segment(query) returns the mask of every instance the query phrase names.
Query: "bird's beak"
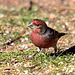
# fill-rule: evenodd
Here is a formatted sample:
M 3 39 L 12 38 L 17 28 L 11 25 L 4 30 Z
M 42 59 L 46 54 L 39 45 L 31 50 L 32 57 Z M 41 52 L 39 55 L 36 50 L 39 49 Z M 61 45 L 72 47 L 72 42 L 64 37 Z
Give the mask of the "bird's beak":
M 32 28 L 33 24 L 32 23 L 27 26 L 28 27 Z

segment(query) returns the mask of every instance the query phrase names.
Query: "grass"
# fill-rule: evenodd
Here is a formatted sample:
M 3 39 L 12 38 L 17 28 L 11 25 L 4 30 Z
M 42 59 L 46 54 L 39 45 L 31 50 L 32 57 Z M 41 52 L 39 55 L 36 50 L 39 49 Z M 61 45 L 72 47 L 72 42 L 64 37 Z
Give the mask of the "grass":
M 15 69 L 15 73 L 12 69 L 12 74 L 16 74 L 18 75 L 22 73 L 24 73 L 25 75 L 26 71 L 28 71 L 27 74 L 31 74 L 31 73 L 35 72 L 35 75 L 38 71 L 40 73 L 41 71 L 44 75 L 44 71 L 46 74 L 46 70 L 50 70 L 48 74 L 48 75 L 52 74 L 50 75 L 54 75 L 58 73 L 65 73 L 66 75 L 66 71 L 68 67 L 68 72 L 71 68 L 72 67 L 75 68 L 74 64 L 75 65 L 74 61 L 75 63 L 75 56 L 70 54 L 64 55 L 60 55 L 62 54 L 58 55 L 55 59 L 53 59 L 51 54 L 37 54 L 33 60 L 26 60 L 26 58 L 30 55 L 31 55 L 35 54 L 36 50 L 37 50 L 35 46 L 33 45 L 32 44 L 30 40 L 29 38 L 29 34 L 30 30 L 27 27 L 27 26 L 32 20 L 36 18 L 45 20 L 46 21 L 48 20 L 49 22 L 49 18 L 45 16 L 46 17 L 42 16 L 41 17 L 41 13 L 40 11 L 38 12 L 33 9 L 36 7 L 33 7 L 31 11 L 27 11 L 24 9 L 22 9 L 18 11 L 15 10 L 11 11 L 2 10 L 1 12 L 3 13 L 4 17 L 5 18 L 2 18 L 0 22 L 0 27 L 2 28 L 0 28 L 3 33 L 2 36 L 0 33 L 1 38 L 0 36 L 0 46 L 1 48 L 2 44 L 8 41 L 10 37 L 13 39 L 19 36 L 24 29 L 26 30 L 26 32 L 23 36 L 22 35 L 20 39 L 14 42 L 14 45 L 6 45 L 6 48 L 0 50 L 0 67 L 7 67 L 17 69 L 16 71 Z M 4 75 L 6 73 L 8 74 L 10 71 L 11 74 L 10 70 L 7 69 L 6 69 L 2 70 L 1 69 L 1 74 Z M 57 29 L 57 30 L 61 30 L 62 28 L 60 27 L 61 25 L 55 22 Z M 29 48 L 22 48 L 22 50 L 18 50 L 22 47 L 20 47 L 21 45 L 25 45 Z M 10 14 L 14 14 L 15 13 L 21 13 L 23 14 L 16 15 L 12 15 Z M 62 13 L 59 11 L 54 12 L 57 14 Z M 8 16 L 5 14 L 7 14 L 11 15 L 12 16 Z M 28 38 L 29 40 L 25 40 L 25 38 Z M 32 67 L 30 68 L 26 68 L 28 67 L 30 66 Z M 24 40 L 24 42 L 20 42 L 23 40 Z M 38 64 L 38 66 L 37 66 L 34 65 Z M 31 66 L 36 66 L 34 67 L 34 68 Z M 42 69 L 37 68 L 39 67 Z M 43 61 L 42 62 L 42 63 L 39 62 Z M 71 67 L 69 67 L 70 65 Z M 5 71 L 7 70 L 9 71 Z M 73 70 L 72 72 L 74 72 Z M 64 68 L 65 67 L 67 68 Z

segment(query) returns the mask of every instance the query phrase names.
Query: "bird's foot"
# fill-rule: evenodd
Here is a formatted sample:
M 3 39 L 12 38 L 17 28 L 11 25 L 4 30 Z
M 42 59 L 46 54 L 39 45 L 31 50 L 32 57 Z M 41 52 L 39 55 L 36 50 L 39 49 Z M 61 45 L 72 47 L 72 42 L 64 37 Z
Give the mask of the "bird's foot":
M 37 51 L 34 55 L 31 56 L 30 54 L 29 57 L 27 59 L 29 60 L 33 60 L 36 54 L 40 52 Z
M 41 53 L 45 53 L 46 52 L 44 48 L 42 51 L 41 49 Z
M 34 60 L 34 55 L 27 57 L 32 60 L 33 58 Z
M 52 58 L 53 59 L 57 58 L 56 57 L 55 53 Z

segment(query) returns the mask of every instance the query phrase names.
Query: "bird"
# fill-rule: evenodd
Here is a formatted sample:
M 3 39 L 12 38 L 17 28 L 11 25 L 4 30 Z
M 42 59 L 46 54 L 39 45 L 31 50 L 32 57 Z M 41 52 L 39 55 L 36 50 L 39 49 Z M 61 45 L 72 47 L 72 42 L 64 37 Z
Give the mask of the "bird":
M 32 32 L 31 30 L 30 38 L 33 44 L 40 49 L 41 52 L 41 48 L 45 49 L 46 48 L 53 47 L 55 52 L 54 53 L 54 58 L 56 56 L 57 48 L 57 46 L 56 46 L 59 39 L 61 37 L 67 34 L 68 33 L 60 33 L 57 31 L 47 26 L 47 25 L 43 20 L 39 19 L 33 19 L 29 25 L 27 27 L 31 28 Z M 40 53 L 38 51 L 31 57 L 33 57 L 38 53 Z

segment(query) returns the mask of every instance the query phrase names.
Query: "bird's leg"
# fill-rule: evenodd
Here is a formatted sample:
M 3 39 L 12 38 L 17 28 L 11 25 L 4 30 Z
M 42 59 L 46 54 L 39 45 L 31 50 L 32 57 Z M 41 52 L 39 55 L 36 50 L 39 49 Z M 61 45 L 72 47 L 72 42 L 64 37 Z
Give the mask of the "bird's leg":
M 41 50 L 41 48 L 39 48 L 41 53 L 40 55 L 41 59 L 41 64 L 43 62 L 42 59 L 42 53 L 45 53 L 45 49 Z
M 57 48 L 57 46 L 54 46 L 55 54 L 54 52 L 53 58 L 57 57 L 56 56 Z
M 33 55 L 29 57 L 29 59 L 33 59 L 35 55 L 41 51 L 41 48 L 39 48 L 37 52 Z
M 44 48 L 41 50 L 40 49 L 41 53 L 45 53 L 46 52 Z
M 37 52 L 33 55 L 33 57 L 42 50 L 41 49 L 40 47 Z

